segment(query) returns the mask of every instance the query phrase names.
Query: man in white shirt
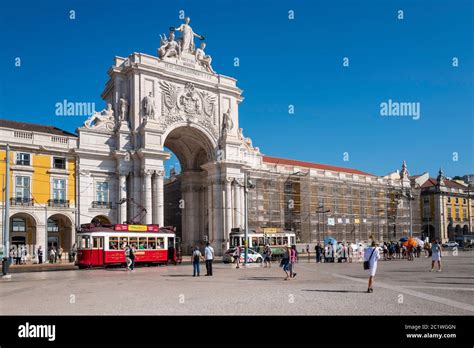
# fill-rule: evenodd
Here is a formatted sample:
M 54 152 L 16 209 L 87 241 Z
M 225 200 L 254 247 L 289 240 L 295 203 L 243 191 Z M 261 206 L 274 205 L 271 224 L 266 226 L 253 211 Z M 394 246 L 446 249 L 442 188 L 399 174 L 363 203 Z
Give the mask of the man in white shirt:
M 206 243 L 205 254 L 205 258 L 207 274 L 204 276 L 212 276 L 212 264 L 214 257 L 214 249 L 211 247 L 209 242 Z

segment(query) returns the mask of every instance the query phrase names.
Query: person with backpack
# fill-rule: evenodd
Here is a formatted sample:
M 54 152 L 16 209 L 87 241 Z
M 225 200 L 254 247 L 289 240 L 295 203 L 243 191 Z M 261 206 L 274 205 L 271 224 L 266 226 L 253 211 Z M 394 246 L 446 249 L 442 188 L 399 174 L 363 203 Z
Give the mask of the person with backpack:
M 364 269 L 368 271 L 369 275 L 368 287 L 367 292 L 372 294 L 373 290 L 373 280 L 375 276 L 377 268 L 377 263 L 380 258 L 380 254 L 378 250 L 376 241 L 372 241 L 371 247 L 366 248 L 364 252 Z
M 197 276 L 196 275 L 196 273 L 199 278 L 200 274 L 200 262 L 202 258 L 202 255 L 197 246 L 195 246 L 193 251 L 191 261 L 193 265 L 193 277 Z
M 438 264 L 438 272 L 441 272 L 441 254 L 442 250 L 440 244 L 439 246 L 438 240 L 434 240 L 431 247 L 432 261 L 432 263 L 430 272 L 433 272 L 435 263 L 436 261 Z

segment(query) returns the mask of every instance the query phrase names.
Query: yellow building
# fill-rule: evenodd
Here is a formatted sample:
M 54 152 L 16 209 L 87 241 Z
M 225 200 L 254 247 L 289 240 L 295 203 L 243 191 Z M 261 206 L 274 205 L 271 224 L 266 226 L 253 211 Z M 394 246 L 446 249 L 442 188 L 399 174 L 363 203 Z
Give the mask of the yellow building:
M 436 238 L 443 242 L 450 241 L 456 241 L 462 244 L 467 238 L 471 238 L 473 234 L 473 217 L 474 201 L 471 195 L 469 185 L 459 181 L 445 178 L 441 169 L 437 178 L 429 178 L 429 175 L 425 174 L 421 186 L 421 210 L 423 229 L 423 234 L 432 240 Z
M 27 259 L 31 260 L 40 245 L 44 251 L 46 246 L 58 248 L 62 247 L 66 258 L 74 241 L 76 214 L 76 159 L 73 151 L 77 146 L 77 139 L 76 135 L 54 127 L 6 120 L 0 120 L 0 180 L 4 189 L 6 181 L 6 145 L 10 146 L 9 197 L 5 197 L 5 189 L 0 198 L 2 213 L 0 218 L 2 232 L 5 219 L 5 199 L 10 200 L 9 223 L 9 239 L 10 245 L 27 245 L 28 255 Z

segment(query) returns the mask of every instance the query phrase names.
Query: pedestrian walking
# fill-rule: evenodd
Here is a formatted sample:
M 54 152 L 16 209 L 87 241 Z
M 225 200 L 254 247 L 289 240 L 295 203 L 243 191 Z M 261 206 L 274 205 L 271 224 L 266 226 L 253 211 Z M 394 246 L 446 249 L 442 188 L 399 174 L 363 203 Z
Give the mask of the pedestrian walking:
M 295 268 L 297 260 L 297 254 L 296 245 L 292 245 L 290 251 L 290 264 L 289 268 L 290 272 L 290 277 L 293 278 L 298 274 L 295 272 Z
M 349 263 L 352 263 L 353 250 L 352 246 L 350 242 L 348 242 L 347 245 L 348 259 Z
M 281 260 L 280 265 L 283 269 L 286 274 L 286 276 L 285 280 L 289 280 L 290 278 L 289 270 L 290 256 L 291 254 L 290 247 L 286 246 L 285 248 L 285 252 Z
M 43 251 L 41 246 L 39 246 L 37 250 L 38 259 L 38 263 L 41 264 L 43 263 Z
M 60 246 L 58 250 L 58 255 L 59 263 L 61 263 L 63 252 L 63 248 Z
M 20 259 L 20 264 L 26 264 L 27 250 L 28 249 L 24 246 L 22 246 L 20 250 L 21 260 Z
M 54 248 L 55 247 L 51 247 L 49 255 L 49 261 L 50 263 L 54 263 L 55 261 L 56 254 Z
M 207 272 L 205 276 L 212 276 L 213 274 L 212 269 L 212 265 L 214 257 L 214 250 L 210 244 L 209 242 L 206 243 L 205 254 L 206 270 Z
M 315 247 L 316 258 L 316 262 L 319 263 L 321 262 L 323 249 L 320 243 L 318 241 L 318 243 Z
M 431 247 L 432 261 L 431 268 L 430 272 L 434 271 L 434 267 L 436 261 L 438 265 L 438 272 L 441 272 L 441 264 L 442 250 L 438 240 L 434 240 Z
M 20 265 L 21 257 L 21 251 L 17 245 L 15 248 L 14 254 L 15 256 L 15 263 L 16 265 Z
M 71 249 L 71 255 L 70 262 L 75 262 L 75 260 L 77 253 L 77 247 L 76 243 L 74 243 Z
M 132 244 L 130 248 L 130 252 L 131 266 L 130 265 L 131 271 L 134 271 L 135 261 L 136 256 L 135 255 L 136 249 L 136 245 L 134 244 Z
M 233 257 L 236 263 L 236 267 L 237 269 L 240 268 L 240 262 L 241 250 L 240 246 L 236 246 L 236 248 L 233 254 Z
M 193 265 L 193 277 L 197 276 L 196 275 L 196 273 L 199 278 L 200 274 L 200 262 L 202 258 L 202 255 L 197 246 L 195 246 L 192 256 L 191 260 Z
M 268 268 L 272 267 L 271 266 L 272 251 L 270 246 L 268 243 L 265 247 L 264 252 L 264 264 L 266 268 L 268 264 Z
M 380 256 L 379 252 L 377 248 L 377 243 L 374 241 L 372 241 L 371 247 L 366 248 L 364 254 L 364 269 L 368 271 L 369 275 L 368 288 L 367 292 L 372 294 L 373 290 L 373 281 L 376 273 L 377 267 L 377 263 L 380 258 Z
M 132 261 L 131 256 L 131 247 L 128 245 L 124 243 L 124 248 L 126 263 L 126 267 L 128 271 L 129 271 L 133 270 L 131 268 Z

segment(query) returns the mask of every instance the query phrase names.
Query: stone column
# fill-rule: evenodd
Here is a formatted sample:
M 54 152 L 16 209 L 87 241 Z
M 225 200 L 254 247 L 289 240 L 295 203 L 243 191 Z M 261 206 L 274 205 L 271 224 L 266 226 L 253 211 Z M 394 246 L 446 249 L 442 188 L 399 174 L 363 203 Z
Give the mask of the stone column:
M 126 177 L 124 173 L 119 173 L 118 182 L 118 186 L 119 190 L 118 195 L 119 202 L 121 202 L 118 223 L 122 223 L 127 220 L 127 198 L 126 181 Z
M 229 243 L 228 238 L 229 240 L 229 234 L 231 230 L 232 226 L 232 178 L 226 178 L 224 184 L 225 182 L 225 228 L 223 236 L 224 242 Z
M 207 192 L 207 199 L 208 219 L 208 236 L 209 240 L 213 240 L 214 238 L 214 224 L 213 203 L 213 185 L 212 181 L 208 181 Z
M 245 207 L 245 196 L 244 187 L 243 187 L 239 185 L 239 189 L 240 205 L 241 227 L 245 227 L 245 214 L 246 216 Z M 242 183 L 243 185 L 243 180 Z
M 151 174 L 152 174 L 150 170 L 145 170 L 143 171 L 144 181 L 144 205 L 146 210 L 145 221 L 146 224 L 151 224 L 152 222 L 152 202 L 151 181 Z
M 134 203 L 131 204 L 131 216 L 132 220 L 136 215 L 137 220 L 139 218 L 140 214 L 140 209 L 139 205 L 141 200 L 140 196 L 143 190 L 141 186 L 141 182 L 139 174 L 140 173 L 136 170 L 133 174 L 133 191 L 132 195 L 133 197 Z
M 164 171 L 159 170 L 155 174 L 155 180 L 157 199 L 156 198 L 157 204 L 155 207 L 157 219 L 157 223 L 161 228 L 164 224 Z
M 233 188 L 234 202 L 234 207 L 233 211 L 234 219 L 234 227 L 237 227 L 236 228 L 241 226 L 241 219 L 242 213 L 240 205 L 240 186 L 238 182 L 234 182 Z

